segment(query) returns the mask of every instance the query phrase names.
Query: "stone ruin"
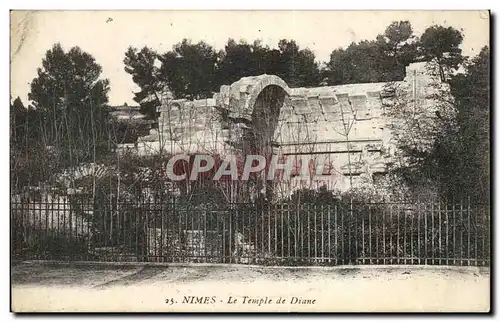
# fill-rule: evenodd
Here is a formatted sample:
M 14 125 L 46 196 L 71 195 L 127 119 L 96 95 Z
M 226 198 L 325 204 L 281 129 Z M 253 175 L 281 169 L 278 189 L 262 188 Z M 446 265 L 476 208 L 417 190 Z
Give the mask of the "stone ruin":
M 386 173 L 388 164 L 394 156 L 396 145 L 391 129 L 396 120 L 387 113 L 394 101 L 395 87 L 406 92 L 411 100 L 408 104 L 433 105 L 433 101 L 430 97 L 436 77 L 431 74 L 425 63 L 412 63 L 406 67 L 406 76 L 403 81 L 387 83 L 371 83 L 305 88 L 291 88 L 279 77 L 272 75 L 264 75 L 245 77 L 229 86 L 225 85 L 211 98 L 191 101 L 187 100 L 171 100 L 163 103 L 159 111 L 158 128 L 151 129 L 149 135 L 140 138 L 136 144 L 122 147 L 131 148 L 140 155 L 159 153 L 209 153 L 222 155 L 239 151 L 254 151 L 262 146 L 279 155 L 298 155 L 324 156 L 337 174 L 338 179 L 331 188 L 344 190 L 353 185 L 372 183 L 377 175 Z

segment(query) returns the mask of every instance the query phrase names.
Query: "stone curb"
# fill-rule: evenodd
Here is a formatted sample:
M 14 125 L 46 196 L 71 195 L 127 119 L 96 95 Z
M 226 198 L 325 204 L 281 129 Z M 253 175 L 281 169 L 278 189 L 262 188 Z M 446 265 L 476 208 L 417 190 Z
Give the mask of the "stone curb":
M 108 262 L 86 261 L 68 261 L 46 260 L 13 260 L 10 264 L 24 264 L 47 265 L 82 267 L 88 266 L 115 267 L 178 267 L 180 268 L 185 267 L 208 268 L 212 267 L 229 268 L 242 268 L 277 269 L 290 269 L 313 270 L 325 271 L 358 270 L 383 270 L 387 269 L 402 270 L 444 270 L 483 273 L 490 271 L 490 267 L 472 266 L 431 265 L 349 265 L 327 266 L 270 266 L 227 263 L 174 263 L 134 262 Z

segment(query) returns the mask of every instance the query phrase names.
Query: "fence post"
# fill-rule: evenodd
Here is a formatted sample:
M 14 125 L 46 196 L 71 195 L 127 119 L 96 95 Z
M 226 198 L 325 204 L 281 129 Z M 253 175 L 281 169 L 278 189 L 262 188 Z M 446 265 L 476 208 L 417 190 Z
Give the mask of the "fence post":
M 330 265 L 331 261 L 331 204 L 329 204 L 327 205 L 328 209 L 328 220 L 327 224 L 328 230 L 328 262 Z
M 463 239 L 464 241 L 463 232 L 463 228 L 462 230 L 463 224 L 463 220 L 464 222 L 463 215 L 463 198 L 461 198 L 460 201 L 460 243 L 460 264 L 463 265 L 464 263 L 464 258 Z
M 427 216 L 428 218 L 427 211 L 427 204 L 424 203 L 424 264 L 427 265 L 428 263 L 428 253 L 427 249 L 428 241 L 428 231 Z
M 434 240 L 435 232 L 435 227 L 434 220 L 435 222 L 434 214 L 434 210 L 435 204 L 434 206 L 434 201 L 431 201 L 431 235 L 430 233 L 431 241 L 431 250 L 430 248 L 431 254 L 431 264 L 435 264 L 435 244 Z
M 373 264 L 372 257 L 373 259 L 372 244 L 372 220 L 371 205 L 369 202 L 368 207 L 368 220 L 369 240 L 369 246 L 368 251 L 369 261 L 370 265 Z M 365 247 L 364 238 L 363 239 L 363 252 Z
M 308 202 L 306 211 L 307 215 L 307 234 L 308 240 L 307 238 L 308 248 L 308 261 L 310 261 L 311 253 L 311 243 L 310 239 L 311 235 L 310 222 L 310 205 Z
M 467 250 L 468 258 L 468 266 L 471 266 L 471 252 L 470 237 L 471 233 L 470 216 L 470 196 L 468 196 L 467 211 L 467 222 L 468 226 L 467 233 L 467 242 L 468 252 Z
M 320 261 L 324 262 L 325 255 L 324 250 L 324 227 L 325 229 L 324 217 L 323 212 L 324 214 L 324 207 L 322 203 L 321 205 L 321 258 L 322 260 Z
M 290 258 L 291 255 L 290 236 L 290 231 L 292 227 L 291 228 L 290 221 L 290 204 L 286 204 L 287 214 L 287 243 L 288 253 L 287 253 Z
M 335 236 L 335 265 L 338 265 L 339 255 L 338 236 L 339 231 L 338 214 L 337 204 L 335 204 L 334 207 L 334 224 L 335 232 L 334 230 Z
M 386 242 L 385 233 L 386 229 L 385 222 L 385 207 L 388 204 L 384 203 L 382 209 L 382 255 L 383 259 L 382 262 L 385 266 L 386 262 L 386 258 L 387 256 L 386 249 Z
M 352 221 L 354 221 L 353 208 L 353 201 L 352 197 L 350 197 L 350 201 L 349 218 L 350 225 L 349 230 L 349 239 L 348 237 L 349 242 L 348 244 L 350 249 L 348 250 L 350 251 L 349 253 L 350 255 L 349 262 L 353 262 L 354 261 L 353 250 L 355 253 L 357 249 L 354 247 L 352 247 L 352 230 L 354 227 L 354 225 L 352 225 Z

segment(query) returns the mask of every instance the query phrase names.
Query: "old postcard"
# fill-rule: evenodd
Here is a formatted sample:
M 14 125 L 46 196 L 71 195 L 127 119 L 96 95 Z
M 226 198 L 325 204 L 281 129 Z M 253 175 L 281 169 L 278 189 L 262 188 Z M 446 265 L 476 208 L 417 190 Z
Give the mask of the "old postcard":
M 10 191 L 11 263 L 12 312 L 490 312 L 491 227 L 490 222 L 490 12 L 479 11 L 11 11 Z

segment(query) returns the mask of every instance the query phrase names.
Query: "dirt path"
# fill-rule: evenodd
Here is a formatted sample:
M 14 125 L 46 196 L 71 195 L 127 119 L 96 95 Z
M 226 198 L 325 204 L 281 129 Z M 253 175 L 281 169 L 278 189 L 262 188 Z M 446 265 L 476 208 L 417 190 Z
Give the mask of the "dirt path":
M 257 267 L 238 265 L 203 266 L 199 265 L 181 266 L 129 265 L 51 265 L 36 263 L 21 263 L 12 266 L 12 309 L 17 312 L 26 311 L 138 311 L 157 312 L 263 311 L 267 312 L 276 311 L 334 311 L 338 312 L 365 311 L 489 311 L 489 270 L 470 267 L 394 266 L 377 266 L 294 268 Z

